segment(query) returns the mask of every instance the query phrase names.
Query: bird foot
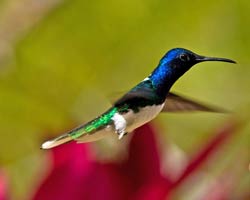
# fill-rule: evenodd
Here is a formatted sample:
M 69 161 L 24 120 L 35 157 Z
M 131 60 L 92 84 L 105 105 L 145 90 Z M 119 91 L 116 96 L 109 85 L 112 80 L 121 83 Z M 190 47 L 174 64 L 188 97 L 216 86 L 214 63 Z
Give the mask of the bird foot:
M 120 132 L 118 130 L 117 135 L 118 133 L 118 139 L 120 140 L 128 133 L 124 131 Z

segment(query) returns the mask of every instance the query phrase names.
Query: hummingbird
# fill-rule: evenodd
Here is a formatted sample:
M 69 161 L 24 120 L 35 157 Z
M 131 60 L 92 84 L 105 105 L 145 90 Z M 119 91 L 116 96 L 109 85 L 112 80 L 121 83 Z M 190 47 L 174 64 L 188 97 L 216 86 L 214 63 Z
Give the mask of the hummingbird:
M 208 57 L 199 55 L 189 50 L 182 48 L 175 48 L 170 50 L 163 56 L 158 65 L 148 77 L 147 77 L 119 99 L 104 113 L 92 120 L 70 131 L 43 143 L 41 147 L 43 149 L 49 149 L 73 140 L 82 143 L 95 141 L 107 136 L 113 135 L 117 135 L 120 140 L 127 134 L 139 127 L 155 118 L 159 113 L 166 112 L 189 111 L 198 111 L 221 112 L 222 110 L 214 107 L 212 108 L 177 94 L 170 92 L 170 89 L 177 80 L 194 65 L 206 61 L 219 61 L 233 63 L 237 63 L 230 59 L 224 58 Z

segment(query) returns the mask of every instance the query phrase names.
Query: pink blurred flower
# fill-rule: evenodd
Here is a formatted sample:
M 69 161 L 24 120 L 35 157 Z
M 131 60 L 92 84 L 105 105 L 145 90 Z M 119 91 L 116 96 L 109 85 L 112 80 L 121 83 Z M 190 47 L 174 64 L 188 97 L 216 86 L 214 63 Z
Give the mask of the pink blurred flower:
M 235 132 L 236 124 L 230 123 L 216 133 L 216 136 L 207 144 L 190 160 L 185 168 L 176 179 L 171 178 L 161 173 L 161 164 L 159 147 L 156 141 L 156 136 L 157 132 L 155 127 L 151 124 L 147 124 L 136 130 L 129 145 L 128 153 L 128 158 L 122 162 L 109 162 L 105 163 L 98 161 L 91 152 L 91 144 L 81 144 L 69 143 L 56 148 L 51 151 L 53 163 L 52 168 L 35 193 L 33 200 L 52 200 L 56 199 L 65 200 L 97 200 L 101 199 L 114 200 L 125 200 L 129 199 L 134 200 L 168 200 L 175 191 L 177 187 L 181 184 L 189 177 L 196 172 L 199 167 L 216 152 L 219 147 L 226 141 L 231 134 Z M 224 200 L 224 193 L 218 193 L 221 197 L 217 195 L 216 200 Z
M 128 159 L 122 163 L 117 163 L 113 162 L 107 163 L 102 163 L 95 160 L 91 154 L 91 148 L 90 144 L 81 144 L 69 143 L 56 148 L 52 149 L 53 166 L 51 171 L 42 183 L 34 196 L 34 200 L 42 200 L 59 199 L 63 200 L 98 199 L 107 199 L 112 200 L 121 199 L 130 199 L 137 193 L 138 193 L 146 187 L 154 188 L 158 184 L 166 180 L 160 175 L 160 166 L 159 153 L 156 145 L 154 129 L 149 125 L 145 125 L 145 126 L 137 130 L 130 144 Z
M 4 172 L 0 170 L 0 200 L 5 200 L 9 199 L 8 194 L 8 184 L 6 176 Z

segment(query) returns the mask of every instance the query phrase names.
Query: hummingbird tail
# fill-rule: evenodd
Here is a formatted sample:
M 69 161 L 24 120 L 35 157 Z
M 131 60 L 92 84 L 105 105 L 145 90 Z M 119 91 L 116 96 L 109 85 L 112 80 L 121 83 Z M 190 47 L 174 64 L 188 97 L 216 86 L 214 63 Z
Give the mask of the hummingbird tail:
M 68 134 L 64 134 L 60 136 L 51 140 L 49 140 L 43 143 L 41 147 L 41 149 L 49 149 L 57 146 L 63 144 L 72 140 L 72 137 Z
M 100 116 L 92 120 L 85 124 L 81 125 L 66 133 L 62 135 L 51 140 L 47 141 L 42 144 L 41 149 L 49 149 L 65 143 L 73 140 L 82 142 L 86 142 L 98 140 L 106 135 L 110 132 L 112 133 L 109 128 L 107 128 L 110 123 L 111 125 L 112 119 L 112 118 L 117 111 L 117 108 L 114 107 L 109 110 Z

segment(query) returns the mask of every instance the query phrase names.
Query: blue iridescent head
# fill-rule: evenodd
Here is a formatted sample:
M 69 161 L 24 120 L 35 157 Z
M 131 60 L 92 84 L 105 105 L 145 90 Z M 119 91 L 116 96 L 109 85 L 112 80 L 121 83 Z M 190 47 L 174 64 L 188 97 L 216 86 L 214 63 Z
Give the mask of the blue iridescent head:
M 158 66 L 152 73 L 149 78 L 150 78 L 153 84 L 157 90 L 161 95 L 161 96 L 165 96 L 168 92 L 171 87 L 175 82 L 180 77 L 194 65 L 201 62 L 208 61 L 219 61 L 233 63 L 237 63 L 234 61 L 229 59 L 223 58 L 208 57 L 204 56 L 198 55 L 189 50 L 181 48 L 174 48 L 176 49 L 172 49 L 166 53 L 160 61 L 160 62 Z
M 223 58 L 207 57 L 198 55 L 189 50 L 182 48 L 176 48 L 169 51 L 168 51 L 160 61 L 160 65 L 165 65 L 163 66 L 169 67 L 175 71 L 179 71 L 182 75 L 184 73 L 194 65 L 201 62 L 208 61 L 219 61 L 226 62 L 235 63 L 235 61 L 229 59 Z

